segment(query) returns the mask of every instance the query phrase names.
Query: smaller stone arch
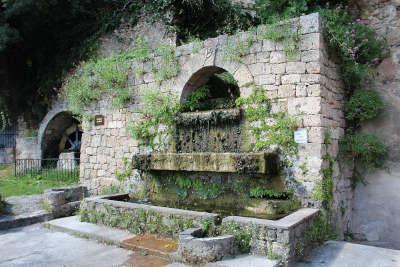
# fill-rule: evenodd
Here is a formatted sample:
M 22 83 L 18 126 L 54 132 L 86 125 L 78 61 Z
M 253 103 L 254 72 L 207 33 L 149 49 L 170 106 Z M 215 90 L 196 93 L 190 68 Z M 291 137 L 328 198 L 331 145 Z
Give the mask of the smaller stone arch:
M 38 132 L 38 143 L 41 150 L 41 158 L 58 158 L 60 153 L 66 151 L 76 152 L 76 156 L 79 157 L 80 146 L 80 142 L 82 135 L 82 130 L 80 126 L 80 123 L 67 108 L 67 104 L 62 102 L 54 104 L 52 109 L 45 116 L 40 125 Z

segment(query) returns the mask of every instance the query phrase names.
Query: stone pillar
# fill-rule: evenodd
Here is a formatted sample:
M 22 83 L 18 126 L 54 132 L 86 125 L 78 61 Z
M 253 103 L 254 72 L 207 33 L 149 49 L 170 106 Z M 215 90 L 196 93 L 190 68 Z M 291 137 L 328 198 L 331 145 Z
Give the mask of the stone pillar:
M 59 158 L 57 164 L 57 169 L 67 170 L 71 170 L 75 168 L 77 165 L 75 158 L 75 152 L 62 152 L 61 154 L 60 152 Z

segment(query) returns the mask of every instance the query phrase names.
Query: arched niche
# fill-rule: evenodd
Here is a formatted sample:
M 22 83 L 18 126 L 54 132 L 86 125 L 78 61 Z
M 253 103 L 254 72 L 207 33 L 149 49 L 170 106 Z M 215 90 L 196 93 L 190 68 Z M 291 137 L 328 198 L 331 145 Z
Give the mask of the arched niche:
M 201 101 L 207 102 L 208 108 L 204 106 L 202 110 L 212 109 L 219 108 L 224 108 L 223 105 L 224 102 L 228 103 L 229 101 L 231 107 L 233 107 L 235 99 L 240 96 L 240 90 L 236 80 L 233 75 L 224 69 L 219 67 L 213 66 L 208 66 L 200 69 L 193 74 L 189 79 L 184 86 L 182 91 L 180 100 L 181 104 L 184 104 L 196 90 L 206 90 L 208 94 L 207 98 Z

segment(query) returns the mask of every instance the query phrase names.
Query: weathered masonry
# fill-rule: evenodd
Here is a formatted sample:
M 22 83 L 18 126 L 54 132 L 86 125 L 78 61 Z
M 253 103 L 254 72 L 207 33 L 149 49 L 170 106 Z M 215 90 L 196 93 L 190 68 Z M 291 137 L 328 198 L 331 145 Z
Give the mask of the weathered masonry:
M 336 158 L 338 151 L 338 139 L 344 134 L 343 101 L 343 94 L 336 64 L 328 54 L 323 35 L 320 16 L 316 13 L 291 20 L 294 27 L 300 32 L 299 51 L 291 60 L 287 58 L 282 44 L 267 40 L 256 41 L 242 58 L 241 62 L 232 62 L 225 59 L 224 50 L 226 43 L 233 39 L 238 40 L 256 32 L 241 33 L 236 36 L 222 36 L 206 40 L 200 44 L 188 44 L 176 48 L 179 70 L 177 77 L 157 84 L 150 67 L 161 58 L 155 57 L 142 65 L 143 75 L 129 74 L 130 83 L 134 88 L 133 102 L 125 108 L 117 110 L 112 108 L 110 99 L 106 97 L 89 108 L 91 115 L 104 115 L 104 125 L 95 126 L 93 122 L 86 124 L 83 129 L 80 170 L 82 183 L 88 187 L 92 193 L 100 193 L 103 187 L 119 183 L 115 176 L 116 171 L 123 168 L 123 159 L 131 159 L 133 155 L 148 152 L 147 148 L 141 146 L 139 140 L 133 140 L 128 134 L 126 128 L 128 122 L 137 120 L 139 116 L 138 110 L 143 103 L 143 96 L 147 90 L 156 88 L 162 92 L 166 92 L 179 99 L 184 99 L 193 88 L 203 84 L 210 76 L 223 70 L 232 74 L 238 83 L 241 97 L 251 95 L 251 84 L 262 86 L 269 97 L 273 99 L 272 112 L 285 111 L 298 118 L 303 135 L 299 145 L 299 153 L 294 165 L 286 169 L 285 184 L 294 189 L 305 207 L 313 202 L 312 195 L 315 189 L 322 179 L 321 170 L 329 164 L 326 159 L 326 154 Z M 337 217 L 337 225 L 346 226 L 351 208 L 351 194 L 350 183 L 335 163 L 333 167 L 334 197 L 334 209 L 339 215 L 339 210 L 346 211 Z M 134 172 L 129 183 L 131 187 L 137 185 L 139 172 Z M 331 140 L 326 140 L 325 135 L 330 135 Z

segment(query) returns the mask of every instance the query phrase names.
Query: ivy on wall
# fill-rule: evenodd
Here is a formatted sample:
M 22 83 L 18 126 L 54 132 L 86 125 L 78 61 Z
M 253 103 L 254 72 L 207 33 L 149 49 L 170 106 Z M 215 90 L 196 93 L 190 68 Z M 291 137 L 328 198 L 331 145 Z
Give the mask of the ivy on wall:
M 131 93 L 128 87 L 128 74 L 129 64 L 123 60 L 121 56 L 114 56 L 110 58 L 101 58 L 89 61 L 84 63 L 76 70 L 74 74 L 68 77 L 64 86 L 66 98 L 69 104 L 69 109 L 75 114 L 82 116 L 85 114 L 85 109 L 93 102 L 100 99 L 103 94 L 107 93 L 111 95 L 113 99 L 113 105 L 118 108 L 122 107 L 130 98 Z
M 172 96 L 153 89 L 146 92 L 144 99 L 144 103 L 143 107 L 140 111 L 140 118 L 134 122 L 129 123 L 128 127 L 128 131 L 134 139 L 143 141 L 145 145 L 157 149 L 165 148 L 168 143 L 168 137 L 173 135 L 175 129 L 174 124 L 176 115 L 180 108 L 178 101 Z
M 138 38 L 135 43 L 135 47 L 130 50 L 115 54 L 110 57 L 104 57 L 96 58 L 87 62 L 82 62 L 79 68 L 71 75 L 66 80 L 64 84 L 64 92 L 71 111 L 78 116 L 85 117 L 85 109 L 92 103 L 99 100 L 105 93 L 112 97 L 114 108 L 122 108 L 127 104 L 133 95 L 132 88 L 129 84 L 128 77 L 131 71 L 138 76 L 143 74 L 143 70 L 140 66 L 145 62 L 155 53 L 159 60 L 159 64 L 154 63 L 152 70 L 155 79 L 159 82 L 169 79 L 177 75 L 179 69 L 174 47 L 170 45 L 162 45 L 155 50 L 151 49 L 147 42 L 144 38 Z M 132 62 L 136 63 L 136 67 L 132 70 Z
M 247 97 L 241 97 L 236 100 L 237 106 L 243 108 L 246 118 L 249 122 L 250 131 L 254 134 L 255 140 L 253 147 L 253 150 L 260 151 L 268 149 L 275 145 L 277 145 L 281 150 L 285 159 L 285 164 L 290 164 L 290 158 L 296 155 L 298 149 L 297 144 L 294 139 L 294 132 L 297 128 L 297 123 L 296 119 L 290 116 L 285 112 L 279 112 L 272 114 L 271 111 L 271 101 L 265 94 L 263 87 L 254 85 L 252 94 Z
M 359 133 L 362 124 L 380 115 L 384 108 L 384 104 L 376 90 L 373 90 L 373 68 L 383 60 L 388 54 L 388 49 L 385 40 L 377 36 L 374 30 L 359 21 L 354 21 L 352 17 L 344 10 L 340 8 L 334 9 L 325 9 L 320 12 L 325 19 L 326 27 L 325 35 L 329 45 L 332 49 L 336 50 L 340 61 L 340 71 L 347 95 L 347 101 L 345 107 L 345 116 L 348 121 L 348 126 L 346 130 L 346 135 L 340 140 L 341 154 L 346 159 L 354 165 L 354 180 L 358 180 L 362 179 L 362 175 L 370 171 L 383 167 L 383 163 L 387 156 L 387 147 L 375 135 Z

